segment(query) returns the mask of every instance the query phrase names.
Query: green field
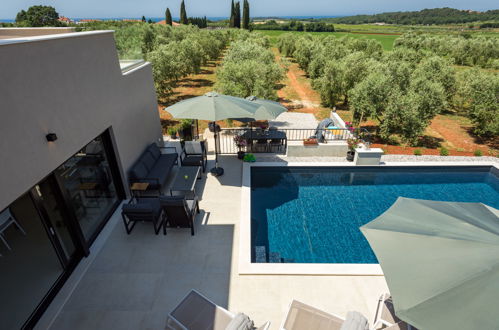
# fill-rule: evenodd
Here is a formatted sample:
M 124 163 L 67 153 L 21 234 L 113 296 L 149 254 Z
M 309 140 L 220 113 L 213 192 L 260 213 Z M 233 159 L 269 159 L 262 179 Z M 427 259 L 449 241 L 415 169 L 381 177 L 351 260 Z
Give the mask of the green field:
M 324 37 L 328 36 L 332 36 L 340 38 L 345 36 L 353 38 L 367 38 L 376 40 L 380 42 L 385 50 L 392 50 L 394 41 L 400 36 L 398 35 L 386 35 L 378 34 L 360 33 L 338 32 L 302 32 L 292 31 L 270 30 L 259 30 L 255 32 L 261 33 L 269 37 L 273 46 L 277 45 L 276 44 L 279 36 L 285 33 L 308 34 Z

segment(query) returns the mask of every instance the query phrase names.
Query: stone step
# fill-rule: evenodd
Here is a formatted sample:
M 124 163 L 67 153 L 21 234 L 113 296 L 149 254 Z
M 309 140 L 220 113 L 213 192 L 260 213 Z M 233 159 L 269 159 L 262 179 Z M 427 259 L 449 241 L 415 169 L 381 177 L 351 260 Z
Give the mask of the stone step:
M 265 246 L 255 246 L 255 262 L 258 263 L 265 263 L 267 262 L 266 255 L 266 250 Z

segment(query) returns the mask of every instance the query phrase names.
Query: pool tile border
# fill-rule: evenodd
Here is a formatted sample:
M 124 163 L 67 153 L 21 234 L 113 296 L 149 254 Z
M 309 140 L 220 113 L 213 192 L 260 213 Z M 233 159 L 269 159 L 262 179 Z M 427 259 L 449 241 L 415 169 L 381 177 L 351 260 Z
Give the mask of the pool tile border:
M 241 209 L 239 235 L 239 256 L 238 273 L 241 275 L 317 275 L 358 276 L 383 276 L 383 272 L 379 264 L 314 264 L 302 263 L 298 264 L 290 263 L 251 263 L 251 167 L 285 167 L 289 166 L 320 167 L 357 167 L 355 164 L 342 162 L 283 162 L 265 162 L 243 163 L 242 176 Z M 392 166 L 408 167 L 421 166 L 421 167 L 442 166 L 464 167 L 471 166 L 491 166 L 499 171 L 499 164 L 495 162 L 468 162 L 464 161 L 460 162 L 424 161 L 426 162 L 386 162 L 379 165 L 379 167 Z

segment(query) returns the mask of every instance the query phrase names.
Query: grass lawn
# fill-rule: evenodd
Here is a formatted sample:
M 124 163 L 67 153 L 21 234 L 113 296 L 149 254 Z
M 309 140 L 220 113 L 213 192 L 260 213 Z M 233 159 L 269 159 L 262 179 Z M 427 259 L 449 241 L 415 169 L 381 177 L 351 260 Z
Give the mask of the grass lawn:
M 386 35 L 382 34 L 362 33 L 338 32 L 302 32 L 294 31 L 268 30 L 259 30 L 255 32 L 257 32 L 265 35 L 269 37 L 273 46 L 277 44 L 278 37 L 285 33 L 309 34 L 322 37 L 331 36 L 340 38 L 346 36 L 353 38 L 365 38 L 378 40 L 382 45 L 385 50 L 392 50 L 394 41 L 400 36 L 398 35 Z

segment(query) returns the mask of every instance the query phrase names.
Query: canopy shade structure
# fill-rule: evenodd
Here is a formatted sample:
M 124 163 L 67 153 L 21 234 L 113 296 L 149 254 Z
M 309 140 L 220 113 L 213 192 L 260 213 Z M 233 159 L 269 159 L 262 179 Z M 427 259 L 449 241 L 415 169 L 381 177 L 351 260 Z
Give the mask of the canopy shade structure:
M 441 202 L 412 199 L 400 197 L 387 211 L 374 220 L 360 228 L 372 247 L 382 268 L 393 299 L 396 314 L 399 318 L 420 329 L 497 329 L 499 324 L 499 210 L 480 203 Z
M 189 119 L 206 120 L 214 122 L 226 119 L 253 118 L 260 105 L 241 98 L 220 94 L 213 92 L 209 92 L 203 95 L 184 100 L 164 109 L 175 118 L 184 119 Z M 216 129 L 214 133 L 215 145 L 215 167 L 209 171 L 216 176 L 221 176 L 224 172 L 223 168 L 218 166 L 217 135 Z
M 247 118 L 253 118 L 260 105 L 241 98 L 220 94 L 213 92 L 209 92 L 201 96 L 195 97 L 181 101 L 164 109 L 174 116 L 172 117 L 184 119 L 196 119 L 201 120 L 216 121 L 228 119 Z

